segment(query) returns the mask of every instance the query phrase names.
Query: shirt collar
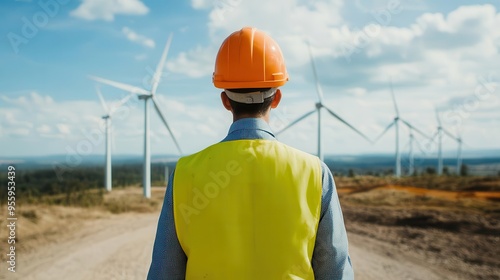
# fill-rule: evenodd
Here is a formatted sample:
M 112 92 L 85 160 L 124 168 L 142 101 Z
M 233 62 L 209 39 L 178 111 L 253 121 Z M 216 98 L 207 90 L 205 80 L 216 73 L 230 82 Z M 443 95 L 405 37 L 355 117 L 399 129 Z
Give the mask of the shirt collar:
M 271 128 L 267 122 L 259 118 L 244 118 L 236 121 L 231 125 L 229 130 L 228 135 L 234 132 L 241 130 L 259 130 L 265 132 L 269 134 L 274 138 L 275 137 L 271 129 Z

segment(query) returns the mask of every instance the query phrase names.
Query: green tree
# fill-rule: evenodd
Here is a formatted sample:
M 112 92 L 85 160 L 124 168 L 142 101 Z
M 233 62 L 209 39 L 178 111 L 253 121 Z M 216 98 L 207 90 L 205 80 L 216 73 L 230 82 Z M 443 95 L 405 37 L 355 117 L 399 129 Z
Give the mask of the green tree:
M 468 170 L 468 166 L 464 164 L 463 163 L 460 167 L 460 176 L 468 176 L 469 171 Z
M 353 169 L 349 169 L 348 172 L 348 177 L 352 177 L 350 178 L 355 177 L 355 173 L 354 173 Z

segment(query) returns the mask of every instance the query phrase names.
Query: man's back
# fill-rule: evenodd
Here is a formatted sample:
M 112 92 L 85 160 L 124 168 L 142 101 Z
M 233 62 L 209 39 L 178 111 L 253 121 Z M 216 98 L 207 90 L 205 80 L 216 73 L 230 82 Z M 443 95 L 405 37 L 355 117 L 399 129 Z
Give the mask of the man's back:
M 311 263 L 321 208 L 322 176 L 321 164 L 318 158 L 271 140 L 239 140 L 223 142 L 212 146 L 198 153 L 180 160 L 175 173 L 173 193 L 175 225 L 180 243 L 188 259 L 186 273 L 186 278 L 227 279 L 291 279 L 295 277 L 302 279 L 313 279 Z

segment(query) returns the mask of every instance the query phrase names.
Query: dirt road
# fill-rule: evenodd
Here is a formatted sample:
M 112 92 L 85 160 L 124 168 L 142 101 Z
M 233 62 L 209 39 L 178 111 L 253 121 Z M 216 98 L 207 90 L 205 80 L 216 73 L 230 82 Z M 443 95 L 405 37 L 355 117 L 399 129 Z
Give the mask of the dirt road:
M 460 279 L 455 275 L 444 275 L 444 272 L 433 269 L 426 263 L 419 259 L 397 253 L 388 245 L 366 237 L 350 233 L 349 236 L 350 253 L 355 271 L 355 278 L 361 280 L 366 280 L 370 279 L 377 280 L 381 279 L 388 280 L 415 280 Z
M 19 256 L 18 271 L 14 274 L 9 274 L 9 279 L 33 279 L 39 280 L 46 279 L 145 279 L 151 256 L 151 250 L 156 229 L 157 214 L 123 214 L 104 219 L 89 221 L 79 230 L 73 234 L 71 239 L 57 244 L 52 244 L 33 252 Z M 431 269 L 418 259 L 410 259 L 396 255 L 385 245 L 376 241 L 360 235 L 350 234 L 350 251 L 357 279 L 361 280 L 366 279 L 423 279 L 428 280 L 449 278 Z

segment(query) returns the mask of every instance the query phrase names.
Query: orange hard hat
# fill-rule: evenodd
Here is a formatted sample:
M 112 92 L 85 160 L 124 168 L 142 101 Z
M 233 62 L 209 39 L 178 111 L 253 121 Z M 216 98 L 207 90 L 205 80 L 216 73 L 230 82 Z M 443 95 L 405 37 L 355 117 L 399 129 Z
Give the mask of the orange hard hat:
M 288 80 L 288 74 L 286 68 L 284 59 L 279 45 L 267 34 L 254 28 L 248 27 L 244 28 L 231 34 L 222 44 L 216 57 L 215 68 L 213 75 L 213 82 L 215 87 L 223 89 L 264 88 L 272 88 L 284 85 Z

